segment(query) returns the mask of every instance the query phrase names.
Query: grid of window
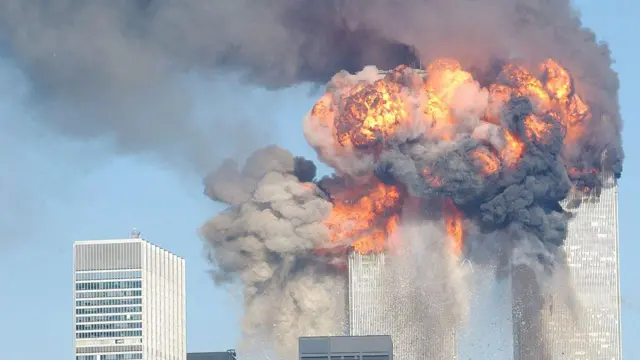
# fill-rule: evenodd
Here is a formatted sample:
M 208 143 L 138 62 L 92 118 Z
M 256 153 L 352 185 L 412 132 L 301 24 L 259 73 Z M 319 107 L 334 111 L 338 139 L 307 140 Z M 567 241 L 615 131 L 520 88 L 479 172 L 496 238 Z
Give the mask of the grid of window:
M 142 314 L 128 314 L 124 315 L 113 315 L 91 316 L 76 316 L 76 323 L 84 323 L 107 322 L 130 321 L 142 320 Z
M 142 322 L 121 322 L 119 323 L 106 323 L 88 324 L 76 325 L 76 331 L 86 331 L 105 330 L 128 329 L 142 329 Z
M 565 358 L 569 360 L 582 359 L 621 359 L 620 342 L 620 317 L 618 251 L 618 222 L 617 209 L 618 195 L 615 180 L 610 175 L 605 173 L 602 179 L 604 187 L 598 197 L 577 193 L 572 193 L 565 205 L 572 201 L 580 204 L 578 208 L 573 210 L 576 215 L 569 223 L 569 231 L 565 248 L 572 281 L 580 308 L 578 314 L 564 304 L 553 304 L 553 308 L 543 314 L 547 325 L 549 347 L 553 356 Z
M 95 306 L 106 306 L 129 305 L 137 305 L 142 303 L 142 299 L 138 297 L 139 298 L 131 298 L 109 299 L 83 300 L 76 301 L 76 306 L 86 307 Z
M 97 308 L 76 308 L 76 315 L 92 314 L 115 313 L 127 313 L 129 312 L 138 313 L 142 311 L 142 306 L 134 306 L 128 307 L 119 307 Z
M 131 297 L 142 296 L 142 290 L 123 290 L 121 291 L 101 291 L 79 292 L 76 293 L 76 299 L 100 298 L 123 297 Z
M 134 337 L 138 337 L 142 336 L 142 330 L 136 330 L 134 331 L 121 331 L 99 332 L 76 333 L 76 339 L 102 338 L 111 338 Z
M 127 360 L 142 359 L 142 353 L 131 353 L 127 354 L 112 354 L 102 355 L 100 356 L 100 360 Z
M 80 347 L 76 348 L 76 353 L 81 354 L 102 353 L 109 352 L 113 353 L 136 352 L 141 352 L 143 349 L 142 345 L 125 345 L 123 346 L 98 346 Z
M 618 194 L 615 179 L 604 171 L 601 179 L 604 186 L 598 196 L 572 191 L 562 205 L 575 214 L 568 224 L 568 234 L 564 249 L 566 253 L 571 283 L 576 297 L 575 304 L 566 300 L 562 294 L 549 297 L 540 313 L 539 319 L 541 330 L 546 336 L 534 338 L 544 340 L 544 349 L 549 352 L 549 357 L 570 360 L 595 359 L 620 360 L 621 354 L 620 313 L 618 256 Z M 517 343 L 515 347 L 516 357 L 521 347 L 531 343 L 530 339 L 521 334 L 522 330 L 514 320 L 515 339 Z M 538 349 L 530 356 L 517 358 L 523 360 L 540 358 Z
M 142 288 L 142 281 L 138 280 L 134 280 L 132 281 L 118 281 L 96 282 L 92 282 L 76 283 L 76 290 L 82 291 L 83 290 L 100 290 L 119 289 Z
M 122 353 L 120 354 L 109 354 L 99 355 L 82 355 L 76 356 L 76 360 L 130 360 L 134 360 L 143 359 L 143 353 Z

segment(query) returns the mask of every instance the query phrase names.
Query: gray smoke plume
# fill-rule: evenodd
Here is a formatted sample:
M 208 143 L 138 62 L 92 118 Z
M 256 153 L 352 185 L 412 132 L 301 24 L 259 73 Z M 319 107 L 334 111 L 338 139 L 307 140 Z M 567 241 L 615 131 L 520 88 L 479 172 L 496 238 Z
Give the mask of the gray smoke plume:
M 286 150 L 272 146 L 257 151 L 249 158 L 241 171 L 228 162 L 224 164 L 206 180 L 206 193 L 214 200 L 227 203 L 230 207 L 206 223 L 200 230 L 210 250 L 210 259 L 215 266 L 213 276 L 218 284 L 239 282 L 243 289 L 245 307 L 242 327 L 243 335 L 242 352 L 248 356 L 271 348 L 284 358 L 292 359 L 296 356 L 298 336 L 337 334 L 342 332 L 344 319 L 344 281 L 333 267 L 311 252 L 328 241 L 328 230 L 321 222 L 333 208 L 314 183 L 303 184 L 300 179 L 313 179 L 316 167 L 303 159 L 294 157 Z
M 84 136 L 111 135 L 122 149 L 147 151 L 156 150 L 188 157 L 201 157 L 202 149 L 208 149 L 210 139 L 223 140 L 235 131 L 236 118 L 227 116 L 215 119 L 217 132 L 226 131 L 226 135 L 214 137 L 187 119 L 189 100 L 175 75 L 187 73 L 205 74 L 234 69 L 248 81 L 270 88 L 279 88 L 302 82 L 324 83 L 340 70 L 355 72 L 367 65 L 388 68 L 446 56 L 457 58 L 465 68 L 484 69 L 481 75 L 491 77 L 490 66 L 495 59 L 521 58 L 533 64 L 552 56 L 574 75 L 575 86 L 587 102 L 594 105 L 590 135 L 583 140 L 585 145 L 566 154 L 588 169 L 599 166 L 601 153 L 606 149 L 606 167 L 619 175 L 622 169 L 621 124 L 617 95 L 618 81 L 607 45 L 598 42 L 593 32 L 583 27 L 570 1 L 484 0 L 465 2 L 442 0 L 407 0 L 403 1 L 359 0 L 302 1 L 276 0 L 265 3 L 250 1 L 99 0 L 90 2 L 34 0 L 5 0 L 0 3 L 0 38 L 7 56 L 13 59 L 33 85 L 34 99 L 43 110 L 48 124 L 66 134 Z

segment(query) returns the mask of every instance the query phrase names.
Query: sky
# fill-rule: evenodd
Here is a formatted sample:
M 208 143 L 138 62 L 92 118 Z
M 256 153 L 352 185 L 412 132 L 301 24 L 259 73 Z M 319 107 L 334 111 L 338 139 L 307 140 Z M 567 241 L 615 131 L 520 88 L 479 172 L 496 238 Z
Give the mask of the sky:
M 113 155 L 104 141 L 83 141 L 61 137 L 37 125 L 25 104 L 27 85 L 9 60 L 0 58 L 0 164 L 4 165 L 0 177 L 0 198 L 4 202 L 0 219 L 0 307 L 2 311 L 0 331 L 0 360 L 69 359 L 73 357 L 72 270 L 72 243 L 77 240 L 117 238 L 127 238 L 134 227 L 148 240 L 184 257 L 187 264 L 187 343 L 189 351 L 221 351 L 235 347 L 240 335 L 241 302 L 211 282 L 198 227 L 222 208 L 203 196 L 200 179 L 192 174 L 175 169 L 146 156 Z M 620 252 L 623 307 L 623 354 L 626 359 L 640 359 L 640 310 L 640 283 L 635 275 L 640 271 L 640 243 L 633 240 L 637 232 L 636 207 L 640 200 L 640 192 L 633 187 L 634 179 L 640 176 L 640 143 L 633 141 L 640 128 L 634 120 L 638 117 L 636 86 L 640 83 L 640 73 L 637 66 L 640 51 L 632 34 L 640 33 L 636 14 L 640 13 L 640 2 L 629 0 L 596 1 L 578 0 L 575 5 L 580 9 L 585 24 L 595 30 L 599 39 L 610 44 L 621 80 L 620 99 L 625 126 L 623 137 L 626 156 L 625 167 L 619 189 Z M 274 122 L 275 126 L 266 129 L 261 141 L 249 144 L 255 148 L 268 143 L 276 143 L 299 155 L 315 158 L 302 136 L 301 119 L 319 96 L 304 86 L 273 92 L 233 85 L 229 92 L 248 97 L 243 116 Z M 482 359 L 510 358 L 503 346 L 510 333 L 491 319 L 485 326 L 500 327 L 488 345 L 477 339 L 469 348 L 484 348 Z M 196 77 L 189 80 L 197 106 L 195 115 L 205 120 L 216 111 L 207 96 L 214 85 Z M 489 319 L 502 316 L 498 313 L 482 314 Z

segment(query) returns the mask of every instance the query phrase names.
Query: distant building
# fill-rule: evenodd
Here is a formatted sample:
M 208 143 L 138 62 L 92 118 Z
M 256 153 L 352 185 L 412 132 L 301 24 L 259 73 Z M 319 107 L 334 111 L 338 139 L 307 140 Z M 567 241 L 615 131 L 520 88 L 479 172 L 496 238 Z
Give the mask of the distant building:
M 393 360 L 393 345 L 391 337 L 387 336 L 347 336 L 325 337 L 303 337 L 299 338 L 299 360 L 319 360 L 323 359 L 358 360 Z
M 236 360 L 235 351 L 233 350 L 229 350 L 224 352 L 201 352 L 187 353 L 187 360 Z
M 133 359 L 154 360 L 186 360 L 185 264 L 183 259 L 140 238 L 135 231 L 131 239 L 84 241 L 74 242 L 74 352 L 77 360 L 129 360 Z
M 603 184 L 599 196 L 574 192 L 564 201 L 563 207 L 576 215 L 569 221 L 567 238 L 564 246 L 571 281 L 577 297 L 577 305 L 567 306 L 566 302 L 540 298 L 536 282 L 531 270 L 516 269 L 512 276 L 513 302 L 514 360 L 540 360 L 553 359 L 572 360 L 595 359 L 618 360 L 622 358 L 621 343 L 621 314 L 618 255 L 618 193 L 616 181 L 610 173 L 603 172 L 601 180 Z

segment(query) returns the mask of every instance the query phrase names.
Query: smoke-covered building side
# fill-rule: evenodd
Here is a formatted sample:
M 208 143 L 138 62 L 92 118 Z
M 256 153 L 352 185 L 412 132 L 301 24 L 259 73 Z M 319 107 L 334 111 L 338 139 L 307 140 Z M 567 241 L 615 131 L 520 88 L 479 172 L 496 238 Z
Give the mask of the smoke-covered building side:
M 217 281 L 240 281 L 244 286 L 246 349 L 249 353 L 271 341 L 281 355 L 294 354 L 298 336 L 343 334 L 346 322 L 361 328 L 357 332 L 389 331 L 396 340 L 399 359 L 428 357 L 427 352 L 455 342 L 455 329 L 465 322 L 467 287 L 461 265 L 462 258 L 480 264 L 521 267 L 533 271 L 531 297 L 545 296 L 567 266 L 563 246 L 571 215 L 560 206 L 571 192 L 599 194 L 602 188 L 600 165 L 604 155 L 604 169 L 618 176 L 622 153 L 608 150 L 618 146 L 594 135 L 612 125 L 604 119 L 598 100 L 591 92 L 582 93 L 580 84 L 558 61 L 547 58 L 534 66 L 523 60 L 495 63 L 482 70 L 465 68 L 452 58 L 432 60 L 422 71 L 402 66 L 382 74 L 373 66 L 354 74 L 340 72 L 327 84 L 326 91 L 302 122 L 305 136 L 321 161 L 335 169 L 335 174 L 317 179 L 315 164 L 274 146 L 256 151 L 240 170 L 229 161 L 206 179 L 208 196 L 231 206 L 204 226 L 202 233 L 210 246 Z M 367 258 L 385 262 L 382 279 L 364 278 L 351 266 Z M 358 310 L 393 317 L 389 324 L 357 322 Z M 368 298 L 382 283 L 384 312 L 372 307 Z M 540 328 L 528 336 L 541 337 Z M 344 304 L 361 296 L 360 301 Z
M 604 172 L 600 175 L 603 186 L 597 193 L 572 191 L 563 203 L 563 207 L 574 214 L 569 223 L 568 235 L 564 247 L 566 255 L 568 281 L 574 291 L 574 298 L 567 302 L 562 293 L 554 294 L 543 300 L 543 304 L 540 308 L 539 323 L 543 331 L 549 358 L 573 360 L 588 359 L 621 359 L 621 308 L 618 251 L 618 193 L 616 180 L 611 173 Z M 536 356 L 527 356 L 521 347 L 529 345 L 524 341 L 520 341 L 520 347 L 516 346 L 516 359 L 541 359 Z M 514 337 L 525 338 L 520 334 L 527 331 L 514 320 Z
M 433 309 L 429 309 L 429 305 L 419 301 L 426 296 L 415 297 L 402 295 L 417 295 L 406 293 L 405 285 L 395 279 L 390 273 L 389 264 L 385 253 L 375 254 L 362 254 L 351 251 L 349 255 L 349 291 L 348 302 L 349 336 L 391 335 L 394 344 L 393 351 L 394 359 L 446 359 L 453 360 L 457 358 L 456 330 L 451 323 L 438 321 L 433 317 L 429 318 L 428 315 L 433 315 Z

